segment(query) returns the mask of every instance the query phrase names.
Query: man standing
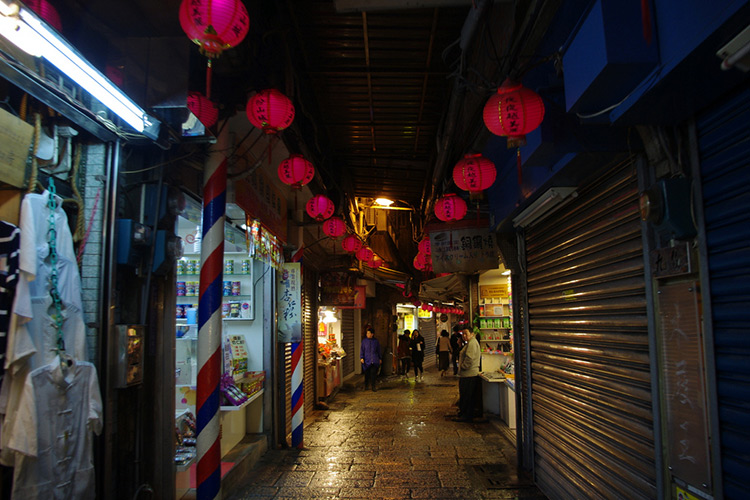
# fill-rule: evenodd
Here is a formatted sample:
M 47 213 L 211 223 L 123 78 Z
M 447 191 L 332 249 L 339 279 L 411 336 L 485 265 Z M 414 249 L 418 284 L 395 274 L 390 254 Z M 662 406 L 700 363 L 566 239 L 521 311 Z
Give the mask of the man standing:
M 376 384 L 376 379 L 379 367 L 382 362 L 379 341 L 374 336 L 374 328 L 371 326 L 366 326 L 366 338 L 362 340 L 360 352 L 361 352 L 361 360 L 364 376 L 364 390 L 368 389 L 368 384 L 372 389 L 372 391 L 377 391 Z
M 456 421 L 468 422 L 474 417 L 480 415 L 475 415 L 476 400 L 480 386 L 479 370 L 481 353 L 479 343 L 476 339 L 473 331 L 466 329 L 462 331 L 465 344 L 461 350 L 459 356 L 459 409 L 458 416 L 452 419 Z

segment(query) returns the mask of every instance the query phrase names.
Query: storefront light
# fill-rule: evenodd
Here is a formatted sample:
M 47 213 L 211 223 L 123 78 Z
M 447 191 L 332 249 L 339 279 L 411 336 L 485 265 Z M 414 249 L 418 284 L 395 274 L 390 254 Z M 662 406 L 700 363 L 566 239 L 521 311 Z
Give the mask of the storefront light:
M 336 322 L 338 321 L 336 317 L 335 312 L 331 310 L 326 310 L 324 311 L 323 312 L 324 316 L 322 321 L 325 323 L 331 323 Z

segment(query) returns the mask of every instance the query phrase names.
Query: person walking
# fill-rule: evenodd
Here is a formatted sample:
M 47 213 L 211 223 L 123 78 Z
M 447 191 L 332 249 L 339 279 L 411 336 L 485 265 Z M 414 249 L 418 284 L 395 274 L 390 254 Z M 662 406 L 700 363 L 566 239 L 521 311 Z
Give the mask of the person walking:
M 423 365 L 425 350 L 425 340 L 417 328 L 412 331 L 410 344 L 411 354 L 415 377 L 415 382 L 419 382 L 423 381 Z
M 438 365 L 440 372 L 440 376 L 443 377 L 447 371 L 449 366 L 450 355 L 452 351 L 452 349 L 449 335 L 447 330 L 442 330 L 436 344 L 436 346 L 438 353 Z
M 407 328 L 400 337 L 398 342 L 399 370 L 399 374 L 402 375 L 404 380 L 408 380 L 408 373 L 411 367 L 410 340 L 410 332 Z
M 475 416 L 475 408 L 480 385 L 479 370 L 481 353 L 479 344 L 473 331 L 466 329 L 463 332 L 463 337 L 466 344 L 461 350 L 459 356 L 459 411 L 457 416 L 451 419 L 455 421 L 470 422 Z
M 366 337 L 362 340 L 360 352 L 364 376 L 364 389 L 367 390 L 369 385 L 373 391 L 377 391 L 376 383 L 376 379 L 379 367 L 382 362 L 382 358 L 379 341 L 374 336 L 374 328 L 371 326 L 366 326 Z
M 455 325 L 450 339 L 451 351 L 451 358 L 453 369 L 453 374 L 455 377 L 458 373 L 458 364 L 459 354 L 461 349 L 464 344 L 462 336 L 461 329 L 459 325 Z

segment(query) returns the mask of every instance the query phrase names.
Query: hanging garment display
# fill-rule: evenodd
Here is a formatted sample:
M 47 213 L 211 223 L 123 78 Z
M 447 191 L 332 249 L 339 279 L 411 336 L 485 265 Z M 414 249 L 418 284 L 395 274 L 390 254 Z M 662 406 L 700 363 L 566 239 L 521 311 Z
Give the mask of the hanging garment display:
M 91 363 L 76 360 L 70 367 L 64 358 L 56 357 L 51 363 L 35 370 L 28 376 L 20 399 L 13 428 L 8 430 L 11 435 L 7 447 L 16 453 L 12 497 L 27 499 L 94 499 L 96 490 L 93 457 L 93 433 L 100 434 L 102 427 L 102 404 L 95 367 Z
M 10 325 L 12 306 L 19 274 L 19 259 L 20 229 L 14 225 L 0 220 L 0 381 L 4 372 L 7 338 Z

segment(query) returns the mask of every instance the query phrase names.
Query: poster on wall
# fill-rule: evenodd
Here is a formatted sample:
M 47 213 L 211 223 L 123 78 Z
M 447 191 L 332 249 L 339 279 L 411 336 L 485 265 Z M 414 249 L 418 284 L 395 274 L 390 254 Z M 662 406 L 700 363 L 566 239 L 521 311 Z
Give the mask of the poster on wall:
M 430 237 L 434 273 L 469 272 L 498 268 L 498 252 L 495 241 L 495 236 L 486 228 L 467 228 L 461 229 L 431 232 Z
M 350 306 L 346 305 L 339 306 L 340 309 L 364 309 L 366 300 L 366 285 L 357 285 L 352 288 L 354 288 L 354 292 L 353 305 Z
M 357 294 L 355 289 L 356 277 L 348 272 L 329 272 L 321 274 L 320 281 L 320 305 L 353 308 Z
M 300 342 L 302 338 L 301 311 L 301 263 L 285 263 L 282 267 L 281 272 L 277 273 L 277 295 L 278 325 L 277 341 L 285 343 L 294 342 Z

